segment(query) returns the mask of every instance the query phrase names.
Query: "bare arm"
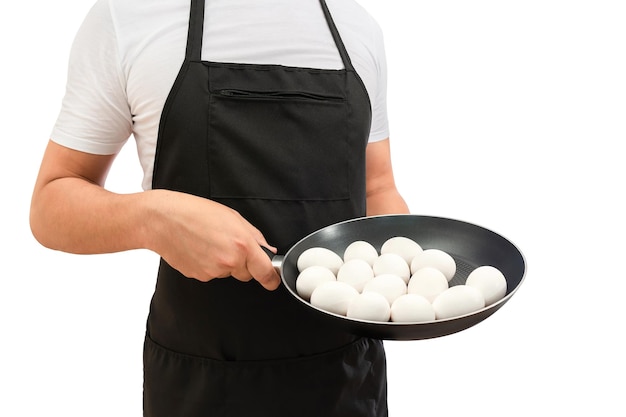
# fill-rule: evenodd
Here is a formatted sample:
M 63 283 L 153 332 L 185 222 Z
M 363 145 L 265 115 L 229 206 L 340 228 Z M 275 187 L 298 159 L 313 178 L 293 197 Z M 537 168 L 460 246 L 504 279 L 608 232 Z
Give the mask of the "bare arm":
M 260 232 L 233 210 L 227 207 L 203 198 L 166 190 L 155 190 L 130 194 L 115 194 L 103 188 L 104 181 L 115 156 L 89 154 L 69 149 L 50 141 L 43 159 L 32 197 L 30 221 L 33 234 L 42 245 L 54 249 L 74 253 L 106 253 L 143 248 L 153 250 L 185 275 L 203 281 L 231 275 L 246 282 L 253 277 L 269 290 L 279 285 L 279 278 L 266 254 L 260 249 L 260 245 L 269 246 Z
M 391 160 L 389 138 L 381 141 L 371 143 L 367 146 L 366 155 L 366 182 L 367 204 L 367 215 L 396 214 L 404 214 L 409 213 L 409 208 L 397 189 L 394 178 Z

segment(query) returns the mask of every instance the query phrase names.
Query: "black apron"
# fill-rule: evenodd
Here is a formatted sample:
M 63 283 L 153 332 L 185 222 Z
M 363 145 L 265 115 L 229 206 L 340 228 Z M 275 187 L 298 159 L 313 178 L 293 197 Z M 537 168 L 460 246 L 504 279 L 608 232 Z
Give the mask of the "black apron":
M 283 253 L 308 233 L 333 223 L 365 215 L 365 151 L 371 123 L 370 102 L 363 83 L 355 71 L 324 1 L 319 1 L 344 64 L 344 70 L 327 70 L 269 65 L 219 63 L 201 61 L 205 0 L 192 0 L 185 60 L 166 102 L 160 122 L 152 188 L 174 190 L 208 198 L 233 208 L 262 232 L 268 241 Z M 150 307 L 144 352 L 144 415 L 151 417 L 239 416 L 306 417 L 387 417 L 385 353 L 381 341 L 357 337 L 320 323 L 315 315 L 292 299 L 283 285 L 275 291 L 266 291 L 255 281 L 243 283 L 231 277 L 203 283 L 183 276 L 161 259 L 155 292 Z

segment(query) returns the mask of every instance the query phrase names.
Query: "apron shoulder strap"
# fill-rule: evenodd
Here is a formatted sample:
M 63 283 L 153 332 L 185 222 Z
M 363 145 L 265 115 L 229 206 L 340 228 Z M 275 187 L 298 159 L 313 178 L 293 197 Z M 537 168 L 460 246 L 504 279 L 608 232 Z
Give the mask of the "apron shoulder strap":
M 322 7 L 327 23 L 339 52 L 344 65 L 345 69 L 349 71 L 355 71 L 346 48 L 343 42 L 326 3 L 325 0 L 319 0 Z
M 201 59 L 203 32 L 205 5 L 205 0 L 191 0 L 190 14 L 185 61 L 200 61 Z

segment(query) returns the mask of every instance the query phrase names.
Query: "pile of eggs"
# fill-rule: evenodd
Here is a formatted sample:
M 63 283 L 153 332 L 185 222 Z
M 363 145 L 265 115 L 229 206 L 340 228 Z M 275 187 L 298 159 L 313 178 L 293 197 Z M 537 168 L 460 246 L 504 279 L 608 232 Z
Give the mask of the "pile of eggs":
M 346 248 L 343 257 L 329 249 L 320 247 L 309 248 L 298 257 L 297 266 L 299 274 L 296 280 L 296 290 L 300 296 L 317 308 L 353 319 L 381 322 L 417 323 L 452 318 L 475 312 L 503 298 L 507 290 L 507 283 L 503 274 L 495 267 L 487 265 L 477 267 L 469 273 L 464 284 L 449 286 L 450 282 L 456 273 L 457 266 L 453 257 L 440 249 L 423 249 L 415 240 L 397 235 L 385 241 L 379 251 L 371 244 L 365 241 L 355 241 Z

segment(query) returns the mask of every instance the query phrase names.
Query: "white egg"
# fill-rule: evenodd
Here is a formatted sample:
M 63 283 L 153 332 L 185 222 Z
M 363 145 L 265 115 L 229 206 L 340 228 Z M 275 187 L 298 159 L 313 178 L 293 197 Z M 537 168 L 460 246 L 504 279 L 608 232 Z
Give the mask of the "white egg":
M 354 287 L 357 291 L 362 292 L 364 285 L 374 277 L 373 269 L 365 260 L 359 259 L 351 259 L 353 260 L 346 261 L 340 268 L 337 275 L 337 280 L 340 281 L 345 282 Z
M 302 252 L 297 261 L 297 267 L 300 272 L 311 266 L 323 266 L 331 270 L 336 275 L 343 262 L 342 258 L 337 254 L 329 249 L 320 247 L 313 247 Z
M 379 255 L 375 247 L 368 242 L 364 241 L 354 241 L 345 249 L 343 257 L 344 262 L 354 259 L 360 259 L 365 261 L 371 266 L 373 266 L 374 262 L 378 257 Z
M 450 254 L 438 249 L 426 249 L 415 257 L 412 261 L 410 267 L 411 273 L 415 273 L 418 270 L 424 267 L 432 267 L 440 270 L 446 277 L 449 282 L 454 276 L 456 272 L 456 263 Z
M 424 267 L 416 271 L 411 277 L 408 284 L 408 294 L 418 294 L 426 298 L 431 304 L 438 295 L 449 288 L 449 284 L 445 275 L 439 270 L 432 267 Z
M 507 289 L 507 282 L 505 277 L 500 270 L 492 266 L 480 266 L 472 271 L 468 276 L 466 280 L 466 285 L 474 287 L 481 291 L 485 299 L 485 304 L 488 305 L 492 304 L 505 296 Z
M 348 307 L 347 313 L 347 317 L 355 319 L 382 322 L 388 322 L 390 318 L 391 310 L 390 306 L 386 298 L 381 294 L 374 292 L 365 292 L 367 293 L 360 294 L 353 298 Z
M 431 303 L 423 296 L 416 294 L 406 294 L 397 298 L 392 305 L 390 317 L 392 322 L 422 322 L 435 320 L 435 312 Z
M 363 293 L 368 292 L 376 292 L 382 294 L 387 300 L 390 306 L 399 296 L 406 294 L 407 290 L 407 286 L 404 280 L 399 276 L 392 274 L 384 274 L 382 275 L 376 276 L 366 284 L 363 290 Z
M 304 300 L 309 300 L 314 289 L 322 283 L 329 281 L 334 281 L 337 279 L 330 269 L 322 266 L 315 265 L 307 268 L 300 272 L 296 280 L 296 291 Z
M 310 301 L 312 305 L 326 311 L 345 316 L 349 305 L 353 297 L 359 295 L 358 291 L 351 286 L 343 282 L 335 281 L 330 281 L 321 284 L 312 293 Z
M 418 243 L 411 239 L 406 237 L 401 236 L 397 236 L 389 239 L 385 241 L 381 247 L 381 254 L 390 253 L 394 253 L 400 255 L 407 263 L 409 265 L 415 256 L 423 251 L 422 247 Z
M 436 316 L 437 320 L 452 318 L 475 312 L 481 309 L 485 306 L 485 301 L 481 292 L 477 289 L 473 287 L 465 285 L 456 285 L 441 293 L 432 303 Z
M 405 260 L 400 255 L 393 253 L 387 253 L 379 256 L 374 263 L 373 267 L 374 275 L 376 276 L 386 274 L 393 274 L 402 278 L 406 284 L 408 282 L 411 274 L 409 266 Z

